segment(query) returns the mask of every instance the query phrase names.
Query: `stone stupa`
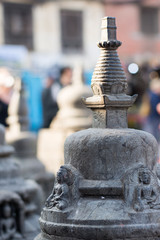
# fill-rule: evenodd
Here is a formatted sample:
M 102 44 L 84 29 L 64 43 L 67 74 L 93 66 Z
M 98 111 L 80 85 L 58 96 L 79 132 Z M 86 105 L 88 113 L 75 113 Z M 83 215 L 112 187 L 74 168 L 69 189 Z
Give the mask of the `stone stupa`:
M 29 132 L 29 128 L 28 109 L 26 101 L 24 84 L 21 79 L 17 79 L 14 87 L 14 91 L 10 102 L 8 111 L 9 115 L 8 120 L 9 128 L 7 132 L 6 137 L 7 142 L 15 148 L 15 156 L 20 163 L 23 176 L 26 179 L 32 179 L 36 181 L 41 187 L 43 191 L 43 195 L 41 199 L 43 203 L 46 197 L 50 192 L 54 181 L 54 177 L 53 173 L 47 172 L 44 165 L 39 160 L 37 157 L 37 137 L 35 133 Z
M 84 84 L 83 77 L 83 72 L 81 67 L 76 67 L 73 72 L 73 80 L 71 84 L 61 89 L 58 95 L 58 99 L 57 99 L 59 110 L 56 116 L 52 122 L 49 129 L 42 129 L 39 134 L 38 139 L 38 156 L 48 168 L 55 173 L 56 173 L 61 165 L 64 164 L 64 143 L 67 137 L 71 134 L 77 131 L 91 127 L 92 123 L 92 119 L 91 112 L 84 105 L 81 98 L 82 96 L 87 97 L 91 96 L 91 91 L 89 87 Z
M 57 114 L 55 119 L 52 121 L 51 126 L 52 129 L 59 129 L 63 130 L 64 133 L 65 131 L 65 138 L 71 134 L 80 130 L 89 128 L 92 124 L 92 120 L 90 112 L 84 105 L 82 101 L 82 96 L 87 97 L 91 96 L 91 92 L 90 88 L 86 85 L 84 83 L 83 75 L 83 71 L 81 66 L 78 66 L 74 68 L 72 80 L 73 78 L 73 80 L 72 84 L 68 86 L 63 88 L 60 92 L 57 99 L 59 108 L 59 110 Z
M 50 196 L 48 198 L 41 214 L 40 222 L 41 232 L 36 238 L 36 240 L 122 240 L 146 240 L 160 240 L 160 188 L 156 173 L 157 151 L 158 151 L 156 139 L 149 133 L 137 130 L 127 128 L 127 109 L 134 103 L 136 96 L 133 97 L 126 95 L 127 81 L 116 51 L 121 44 L 116 38 L 116 31 L 115 18 L 107 17 L 102 19 L 102 32 L 101 41 L 97 44 L 101 50 L 101 54 L 95 69 L 92 79 L 92 84 L 93 96 L 84 100 L 85 104 L 93 110 L 93 128 L 75 133 L 68 137 L 65 143 L 65 165 L 61 167 L 57 174 L 57 181 Z
M 30 180 L 24 180 L 20 167 L 19 163 L 15 159 L 13 155 L 15 149 L 11 146 L 5 144 L 5 132 L 4 127 L 0 124 L 0 240 L 32 240 L 38 233 L 40 228 L 38 223 L 40 203 L 39 187 L 34 181 Z

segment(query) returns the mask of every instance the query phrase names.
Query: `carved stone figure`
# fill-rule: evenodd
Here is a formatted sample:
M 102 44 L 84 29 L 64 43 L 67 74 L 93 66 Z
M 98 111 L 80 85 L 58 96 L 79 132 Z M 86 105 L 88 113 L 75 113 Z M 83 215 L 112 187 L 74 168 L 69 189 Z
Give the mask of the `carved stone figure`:
M 6 191 L 0 191 L 0 239 L 3 240 L 17 239 L 21 239 L 23 238 L 24 228 L 23 230 L 24 212 L 24 205 L 22 201 L 19 196 L 15 193 L 13 193 Z
M 47 208 L 51 208 L 55 207 L 60 210 L 63 210 L 69 207 L 71 207 L 79 197 L 79 191 L 77 187 L 79 183 L 80 175 L 72 166 L 68 165 L 64 165 L 63 167 L 62 165 L 57 173 L 56 182 L 54 186 L 53 190 L 51 194 L 46 201 L 45 207 L 46 206 Z
M 2 239 L 7 240 L 12 238 L 16 232 L 16 222 L 13 216 L 14 212 L 12 212 L 11 206 L 7 203 L 5 203 L 2 209 L 2 213 L 1 226 L 1 231 Z
M 160 209 L 160 187 L 159 187 L 156 175 L 146 167 L 144 166 L 140 166 L 132 169 L 127 172 L 125 176 L 123 181 L 124 183 L 124 193 L 126 206 L 134 209 L 137 211 L 143 211 L 143 210 L 152 208 L 153 209 Z
M 54 187 L 53 191 L 49 198 L 47 199 L 46 203 L 46 207 L 50 208 L 55 207 L 56 207 L 61 210 L 67 207 L 68 207 L 69 203 L 70 194 L 69 193 L 69 188 L 68 184 L 69 178 L 67 169 L 65 167 L 61 166 L 57 174 L 57 182 Z
M 159 196 L 160 198 L 160 192 L 158 187 L 157 189 L 157 185 L 153 184 L 152 186 L 151 182 L 152 174 L 149 169 L 145 168 L 140 168 L 138 172 L 139 184 L 136 188 L 135 191 L 136 191 L 135 195 L 136 197 L 135 202 L 134 209 L 138 211 L 141 211 L 147 208 L 159 208 L 160 210 L 160 201 Z
M 149 133 L 137 130 L 127 128 L 127 109 L 132 105 L 136 98 L 136 96 L 131 97 L 126 94 L 127 81 L 116 50 L 121 44 L 116 38 L 116 31 L 115 18 L 106 17 L 102 19 L 102 32 L 101 39 L 98 45 L 101 50 L 101 54 L 93 74 L 92 81 L 93 96 L 83 100 L 87 106 L 93 110 L 93 128 L 80 131 L 69 136 L 66 140 L 64 148 L 65 166 L 69 166 L 69 168 L 74 168 L 74 174 L 76 170 L 80 177 L 76 184 L 69 186 L 67 182 L 60 180 L 61 184 L 57 186 L 50 202 L 56 205 L 56 197 L 61 196 L 62 190 L 62 185 L 65 183 L 66 190 L 64 195 L 66 200 L 69 194 L 72 208 L 63 208 L 65 209 L 57 212 L 57 207 L 50 208 L 44 207 L 41 214 L 40 220 L 41 232 L 36 238 L 36 240 L 79 240 L 125 240 L 158 240 L 160 235 L 160 189 L 158 180 L 156 174 L 156 164 L 158 157 L 158 146 L 154 137 Z M 74 192 L 77 192 L 77 198 L 73 200 Z M 62 175 L 67 176 L 65 170 Z

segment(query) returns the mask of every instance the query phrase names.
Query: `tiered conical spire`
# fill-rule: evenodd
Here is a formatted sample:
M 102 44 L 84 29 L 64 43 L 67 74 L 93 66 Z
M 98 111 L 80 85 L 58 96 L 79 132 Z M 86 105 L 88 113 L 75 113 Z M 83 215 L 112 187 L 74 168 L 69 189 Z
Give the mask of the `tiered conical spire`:
M 12 131 L 18 132 L 23 131 L 28 131 L 29 126 L 28 115 L 28 110 L 26 102 L 24 86 L 24 84 L 21 79 L 17 79 L 15 85 L 14 89 L 14 93 L 12 96 L 11 102 L 10 102 L 8 111 L 9 113 L 8 122 Z
M 126 94 L 127 85 L 127 81 L 122 67 L 116 50 L 122 43 L 116 39 L 116 31 L 115 18 L 105 17 L 102 21 L 102 29 L 101 40 L 98 44 L 98 46 L 101 50 L 101 54 L 96 66 L 93 74 L 91 86 L 94 94 L 94 96 L 85 100 L 86 105 L 91 108 L 94 112 L 94 118 L 93 127 L 98 127 L 103 128 L 107 127 L 110 128 L 114 128 L 127 127 L 127 109 L 132 105 L 136 98 L 136 96 L 131 97 Z M 115 121 L 110 121 L 113 114 Z
M 102 84 L 103 88 L 101 90 L 102 94 L 120 93 L 125 92 L 127 86 L 126 79 L 125 75 L 123 70 L 116 50 L 121 44 L 121 42 L 116 39 L 116 33 L 115 18 L 107 17 L 102 19 L 102 29 L 101 40 L 98 44 L 98 48 L 102 49 L 100 57 L 95 69 L 92 79 L 92 87 L 94 94 L 97 94 L 97 92 L 93 90 L 95 89 L 95 85 L 99 83 Z M 119 84 L 120 89 L 117 89 L 117 92 L 113 91 L 112 87 L 113 83 Z

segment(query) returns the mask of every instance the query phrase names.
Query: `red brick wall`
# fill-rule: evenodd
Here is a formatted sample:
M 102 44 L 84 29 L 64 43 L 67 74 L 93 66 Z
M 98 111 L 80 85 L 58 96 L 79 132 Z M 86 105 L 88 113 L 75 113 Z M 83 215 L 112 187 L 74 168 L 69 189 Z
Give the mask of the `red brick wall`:
M 136 57 L 140 59 L 144 57 L 144 61 L 145 60 L 145 56 L 150 56 L 160 58 L 160 0 L 145 0 L 142 5 L 149 6 L 159 7 L 159 34 L 157 34 L 153 36 L 144 35 L 141 31 L 140 26 L 140 5 L 138 4 L 133 3 L 119 4 L 113 4 L 114 0 L 110 4 L 106 2 L 105 8 L 106 16 L 116 17 L 116 22 L 118 30 L 117 31 L 117 39 L 123 42 L 122 46 L 119 49 L 119 54 L 122 59 L 125 59 L 131 57 Z

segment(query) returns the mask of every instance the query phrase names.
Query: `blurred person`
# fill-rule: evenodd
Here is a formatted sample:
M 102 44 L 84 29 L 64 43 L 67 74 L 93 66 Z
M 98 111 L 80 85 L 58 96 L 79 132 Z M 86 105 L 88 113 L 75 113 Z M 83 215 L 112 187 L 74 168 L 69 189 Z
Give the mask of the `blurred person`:
M 151 72 L 150 76 L 151 80 L 150 82 L 149 89 L 145 95 L 144 96 L 143 102 L 142 105 L 144 109 L 143 110 L 146 116 L 146 119 L 143 126 L 143 130 L 144 130 L 151 133 L 156 139 L 160 144 L 160 66 L 153 71 Z
M 70 85 L 72 82 L 72 69 L 69 67 L 65 67 L 61 69 L 60 74 L 60 83 L 62 87 L 64 87 Z
M 139 65 L 135 63 L 132 63 L 128 65 L 128 71 L 127 75 L 128 85 L 128 94 L 131 95 L 138 94 L 138 96 L 135 103 L 138 107 L 140 105 L 144 94 L 148 88 L 149 87 L 149 83 L 150 79 L 149 78 L 150 68 L 148 64 L 149 63 L 144 63 L 140 65 Z
M 143 96 L 146 91 L 147 88 L 148 90 L 149 78 L 149 73 L 148 73 L 150 68 L 148 64 L 149 63 L 144 63 L 141 65 L 131 62 L 126 68 L 127 78 L 128 82 L 128 86 L 127 93 L 130 95 L 138 94 L 136 101 L 130 109 L 129 107 L 128 116 L 128 126 L 132 128 L 141 129 L 142 129 L 143 121 L 144 119 L 141 114 L 139 114 L 140 108 L 141 110 L 141 105 L 144 97 Z
M 51 122 L 56 115 L 58 110 L 57 100 L 57 96 L 61 87 L 59 81 L 60 74 L 59 67 L 57 66 L 53 66 L 49 71 L 47 77 L 45 81 L 45 87 L 42 93 L 42 99 L 43 117 L 43 128 L 47 128 L 49 127 Z
M 14 78 L 13 77 L 8 70 L 9 69 L 4 68 L 0 68 L 0 123 L 7 127 L 8 125 L 6 121 L 8 116 L 8 108 L 10 100 L 12 95 L 14 82 Z

